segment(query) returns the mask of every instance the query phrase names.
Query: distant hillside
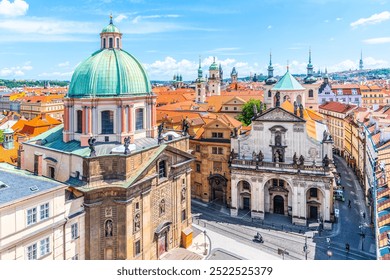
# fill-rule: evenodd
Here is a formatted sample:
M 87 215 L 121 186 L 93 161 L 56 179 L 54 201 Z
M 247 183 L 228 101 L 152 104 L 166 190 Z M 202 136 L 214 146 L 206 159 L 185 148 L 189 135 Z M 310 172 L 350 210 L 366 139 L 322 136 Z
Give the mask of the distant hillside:
M 49 82 L 50 86 L 57 86 L 64 87 L 69 85 L 69 81 L 65 81 L 37 80 L 6 80 L 0 79 L 0 86 L 5 86 L 9 88 L 26 87 L 42 87 Z

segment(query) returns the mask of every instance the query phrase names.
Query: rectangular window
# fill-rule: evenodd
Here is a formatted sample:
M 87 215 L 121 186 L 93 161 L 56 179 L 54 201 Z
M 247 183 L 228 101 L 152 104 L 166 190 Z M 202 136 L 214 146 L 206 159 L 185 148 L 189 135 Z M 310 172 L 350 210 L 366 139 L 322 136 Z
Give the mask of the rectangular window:
M 37 244 L 35 244 L 37 243 L 33 244 L 27 247 L 27 259 L 30 260 L 36 260 L 37 258 Z
M 135 110 L 136 126 L 136 130 L 140 130 L 144 129 L 144 110 L 142 108 Z
M 318 193 L 317 192 L 317 188 L 311 188 L 310 191 L 310 197 L 317 197 Z
M 53 179 L 55 179 L 55 168 L 53 167 L 49 167 L 49 177 Z
M 212 154 L 223 154 L 223 148 L 221 147 L 212 147 Z
M 75 223 L 71 225 L 71 236 L 72 240 L 74 240 L 78 238 L 79 237 L 78 228 L 78 223 Z
M 163 160 L 159 162 L 159 178 L 162 178 L 167 177 L 166 174 L 165 160 L 164 162 Z
M 101 118 L 102 134 L 113 134 L 114 126 L 114 116 L 113 111 L 102 111 L 101 114 Z
M 234 111 L 238 110 L 237 109 L 237 107 L 234 107 Z
M 141 244 L 140 240 L 139 240 L 135 242 L 135 254 L 136 256 L 140 254 L 141 252 Z
M 35 208 L 31 208 L 33 209 L 28 209 L 27 212 L 27 225 L 35 224 L 37 221 L 37 209 Z
M 43 220 L 49 218 L 49 203 L 45 203 L 45 204 L 40 205 L 40 220 Z
M 40 241 L 40 256 L 44 256 L 50 253 L 50 243 L 49 238 L 45 238 Z
M 228 110 L 228 107 L 225 107 L 225 110 Z
M 212 138 L 223 138 L 223 133 L 219 132 L 212 132 Z
M 200 145 L 196 145 L 196 152 L 200 152 Z
M 201 172 L 201 168 L 200 164 L 197 163 L 196 166 L 196 172 L 200 173 Z

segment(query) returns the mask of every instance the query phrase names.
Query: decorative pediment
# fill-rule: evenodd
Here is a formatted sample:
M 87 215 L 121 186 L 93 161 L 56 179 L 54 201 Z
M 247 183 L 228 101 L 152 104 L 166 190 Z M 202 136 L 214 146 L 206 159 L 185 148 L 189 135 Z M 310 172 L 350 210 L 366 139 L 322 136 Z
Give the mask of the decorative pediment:
M 305 120 L 287 111 L 280 107 L 275 107 L 265 112 L 259 116 L 255 118 L 255 121 L 266 121 L 289 122 L 305 122 Z

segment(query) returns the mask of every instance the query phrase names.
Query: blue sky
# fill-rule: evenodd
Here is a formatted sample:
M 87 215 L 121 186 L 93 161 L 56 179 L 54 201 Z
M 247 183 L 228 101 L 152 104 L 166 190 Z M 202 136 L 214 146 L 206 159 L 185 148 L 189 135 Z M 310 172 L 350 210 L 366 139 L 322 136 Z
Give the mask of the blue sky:
M 170 79 L 175 73 L 180 73 L 186 81 L 196 79 L 199 54 L 202 58 L 202 65 L 205 72 L 214 57 L 223 67 L 226 77 L 234 65 L 240 76 L 266 72 L 271 50 L 276 74 L 284 74 L 288 62 L 292 73 L 305 73 L 310 48 L 312 52 L 312 60 L 315 70 L 328 68 L 328 72 L 357 68 L 362 49 L 365 68 L 375 68 L 390 67 L 390 0 L 282 0 L 242 1 L 236 0 L 212 1 L 200 0 L 196 1 L 162 0 L 158 1 L 140 0 L 0 0 L 0 79 L 48 79 L 69 80 L 76 66 L 99 48 L 101 28 L 107 26 L 111 12 L 114 22 L 123 33 L 123 48 L 144 63 L 151 79 Z

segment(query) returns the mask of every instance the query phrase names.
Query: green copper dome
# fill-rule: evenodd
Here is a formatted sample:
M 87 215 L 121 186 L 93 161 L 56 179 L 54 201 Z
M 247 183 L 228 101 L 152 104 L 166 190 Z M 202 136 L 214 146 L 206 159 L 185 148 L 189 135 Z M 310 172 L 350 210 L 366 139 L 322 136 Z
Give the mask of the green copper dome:
M 146 72 L 140 62 L 127 52 L 120 49 L 102 49 L 94 53 L 77 67 L 73 74 L 69 88 L 68 97 L 76 97 L 80 98 L 87 97 L 109 97 L 123 95 L 138 95 L 151 94 L 151 85 Z
M 210 65 L 209 70 L 219 70 L 219 66 L 215 63 L 215 61 Z
M 111 23 L 104 28 L 103 29 L 101 33 L 120 33 L 119 29 L 113 24 Z

